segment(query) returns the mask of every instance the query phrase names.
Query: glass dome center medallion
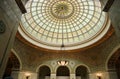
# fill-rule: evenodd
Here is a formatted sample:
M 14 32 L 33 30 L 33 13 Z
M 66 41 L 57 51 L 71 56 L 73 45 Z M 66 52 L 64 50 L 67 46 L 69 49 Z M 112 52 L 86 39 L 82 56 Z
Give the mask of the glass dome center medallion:
M 72 3 L 71 3 L 67 1 L 59 1 L 55 3 L 54 3 L 52 7 L 51 6 L 51 11 L 52 15 L 58 19 L 64 19 L 68 18 L 72 15 L 74 11 L 74 7 L 73 7 Z

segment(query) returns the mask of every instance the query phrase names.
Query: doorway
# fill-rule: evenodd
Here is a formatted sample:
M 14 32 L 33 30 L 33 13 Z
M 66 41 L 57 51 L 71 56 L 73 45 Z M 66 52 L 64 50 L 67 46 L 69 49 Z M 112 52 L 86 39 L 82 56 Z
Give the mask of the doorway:
M 50 68 L 47 66 L 42 66 L 41 68 L 40 66 L 39 73 L 39 78 L 37 79 L 50 79 Z
M 68 68 L 69 67 L 64 66 L 59 66 L 61 67 L 58 67 L 56 76 L 57 74 L 57 77 L 55 78 L 60 79 L 70 79 L 70 72 Z
M 88 71 L 86 67 L 84 66 L 78 66 L 76 69 L 76 79 L 88 79 Z

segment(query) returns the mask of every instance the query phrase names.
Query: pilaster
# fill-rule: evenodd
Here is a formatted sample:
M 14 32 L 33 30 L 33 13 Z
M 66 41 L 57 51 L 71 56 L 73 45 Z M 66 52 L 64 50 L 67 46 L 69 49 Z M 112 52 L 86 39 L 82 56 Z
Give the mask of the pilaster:
M 11 75 L 13 79 L 18 79 L 18 76 L 20 71 L 18 70 L 12 70 L 12 71 Z
M 76 75 L 73 73 L 70 74 L 70 79 L 76 79 Z
M 50 79 L 56 79 L 56 75 L 57 74 L 53 73 L 50 75 Z

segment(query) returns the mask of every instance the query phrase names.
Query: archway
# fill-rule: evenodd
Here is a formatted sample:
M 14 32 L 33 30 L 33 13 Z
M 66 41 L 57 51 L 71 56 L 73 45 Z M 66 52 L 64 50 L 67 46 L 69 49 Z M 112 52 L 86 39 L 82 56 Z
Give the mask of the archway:
M 70 77 L 70 72 L 68 68 L 69 67 L 64 66 L 59 66 L 61 67 L 58 67 L 57 72 L 56 76 L 57 74 L 57 79 L 70 79 L 69 75 Z
M 76 69 L 75 73 L 76 75 L 76 79 L 88 79 L 88 71 L 86 67 L 84 66 L 78 66 Z
M 115 65 L 116 67 L 116 71 L 118 78 L 119 79 L 120 79 L 120 55 L 119 57 L 116 61 Z
M 15 78 L 19 77 L 18 76 L 18 71 L 19 73 L 20 67 L 20 63 L 17 57 L 14 53 L 11 52 L 9 58 L 7 62 L 7 64 L 6 68 L 4 72 L 3 79 L 13 77 L 15 75 L 16 75 Z M 14 73 L 14 71 L 17 72 L 17 73 Z
M 42 66 L 41 68 L 40 66 L 39 73 L 39 78 L 37 79 L 50 79 L 50 68 L 47 66 Z
M 116 79 L 118 78 L 119 79 L 120 79 L 120 47 L 109 59 L 107 65 L 108 65 L 108 69 L 110 77 L 110 79 L 111 79 L 115 78 L 115 74 L 116 75 Z

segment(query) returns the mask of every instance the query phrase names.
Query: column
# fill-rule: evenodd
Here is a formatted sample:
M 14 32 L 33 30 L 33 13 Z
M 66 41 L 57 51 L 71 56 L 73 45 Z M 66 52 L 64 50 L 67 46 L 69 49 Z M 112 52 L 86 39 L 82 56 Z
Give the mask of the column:
M 120 13 L 119 9 L 120 5 L 120 0 L 114 0 L 114 1 L 109 11 L 109 15 L 113 26 L 115 30 L 116 36 L 117 34 L 118 39 L 120 39 Z
M 118 78 L 117 74 L 115 70 L 111 70 L 113 71 L 108 71 L 109 77 L 109 79 L 118 79 Z
M 9 55 L 11 51 L 11 50 L 14 40 L 17 30 L 18 24 L 19 21 L 17 20 L 20 19 L 21 15 L 22 15 L 20 11 L 19 10 L 19 9 L 14 0 L 13 1 L 9 0 L 3 0 L 5 1 L 0 1 L 0 79 L 2 79 L 2 77 L 4 73 L 6 66 Z
M 0 75 L 0 79 L 4 79 L 1 77 L 4 75 Z
M 94 73 L 90 73 L 89 75 L 89 79 L 97 79 L 96 74 Z
M 50 79 L 56 79 L 56 73 L 52 73 L 50 76 Z
M 13 79 L 18 79 L 18 76 L 20 71 L 18 70 L 14 70 L 16 69 L 12 70 L 12 71 L 11 75 Z
M 71 72 L 70 77 L 70 79 L 76 79 L 76 75 L 74 73 L 72 74 Z

